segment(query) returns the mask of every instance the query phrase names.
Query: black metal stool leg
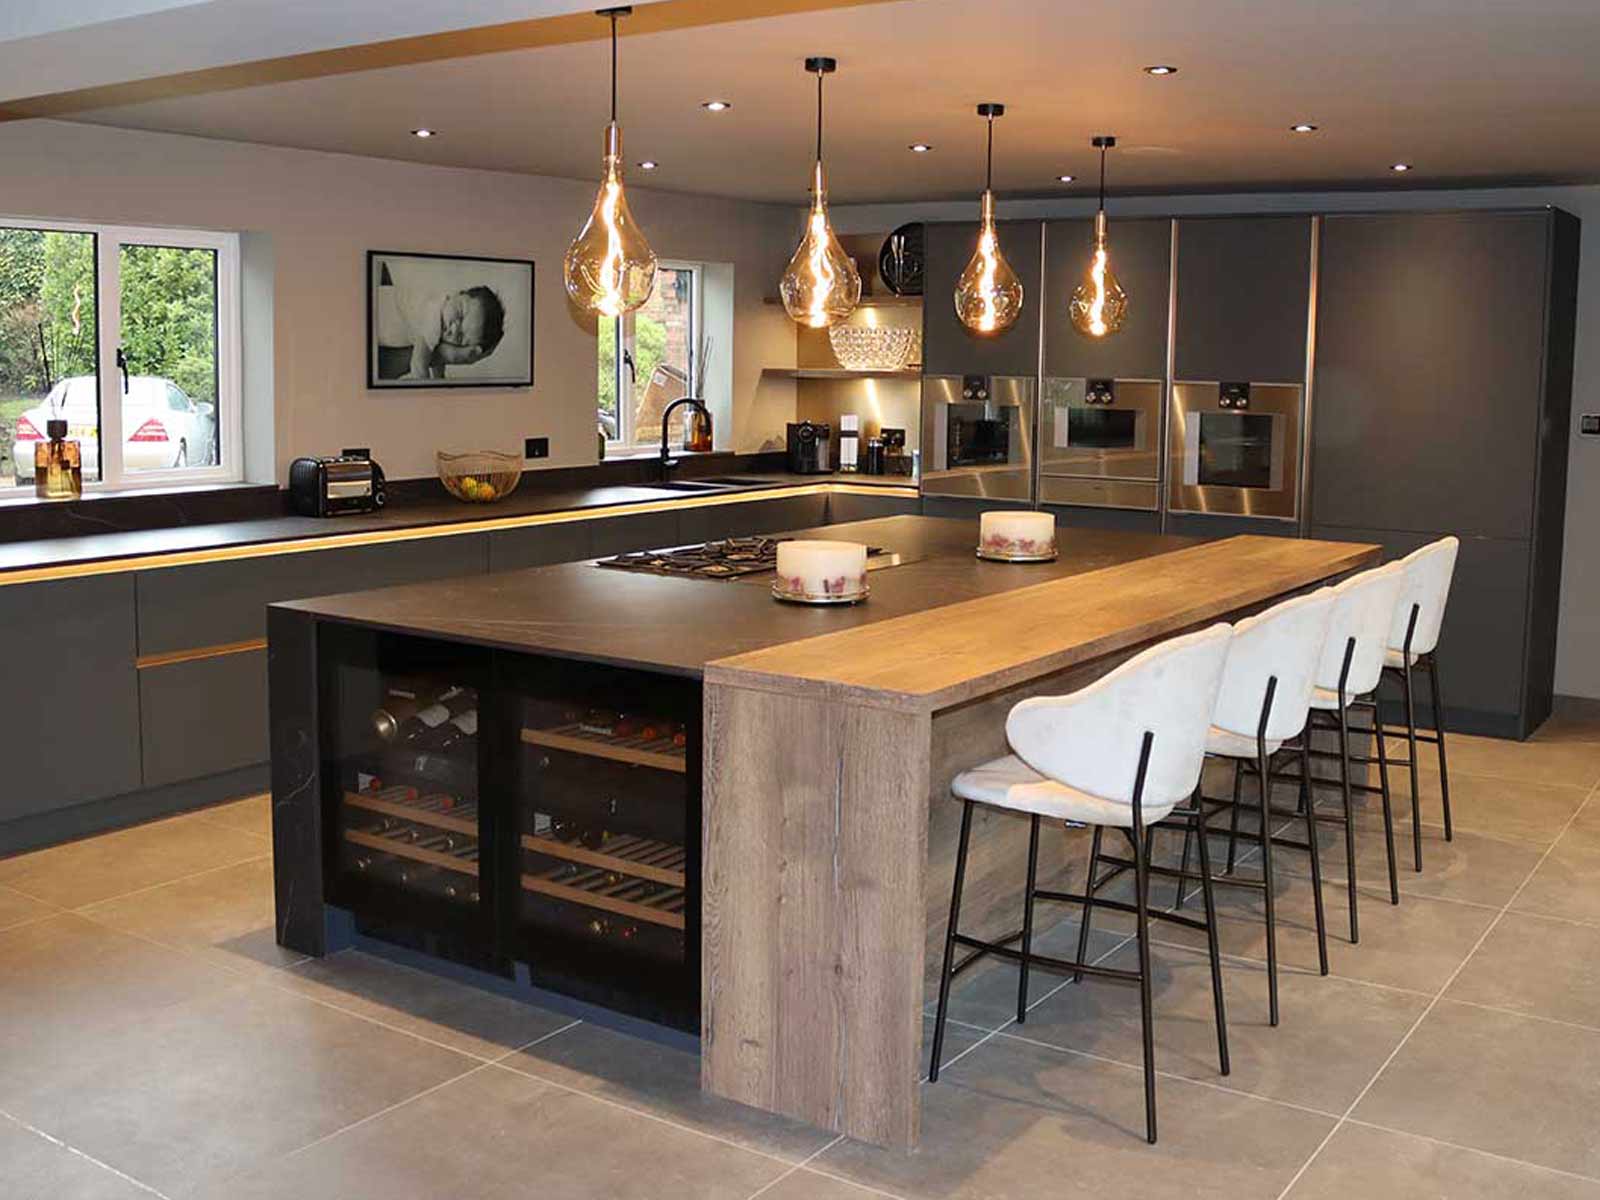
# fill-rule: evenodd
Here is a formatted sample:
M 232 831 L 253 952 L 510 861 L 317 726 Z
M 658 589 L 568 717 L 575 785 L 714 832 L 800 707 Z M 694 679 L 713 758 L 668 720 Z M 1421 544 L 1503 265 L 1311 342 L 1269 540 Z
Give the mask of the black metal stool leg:
M 964 803 L 947 933 L 944 950 L 929 1076 L 930 1083 L 938 1080 L 943 1040 L 945 1029 L 961 901 L 974 806 L 974 802 L 967 799 Z
M 1033 814 L 1031 821 L 1021 952 L 1017 1006 L 1017 1024 L 1025 1023 L 1026 1018 L 1034 903 L 1036 886 L 1040 825 L 1041 817 Z
M 1402 683 L 1408 743 L 1409 771 L 1412 797 L 1414 856 L 1415 870 L 1420 873 L 1423 869 L 1418 754 L 1414 700 L 1410 661 L 1407 653 L 1402 660 Z
M 1439 761 L 1444 833 L 1446 841 L 1453 841 L 1453 828 L 1450 801 L 1443 720 L 1443 705 L 1440 692 L 1437 653 L 1437 649 L 1427 656 L 1430 679 L 1430 691 L 1433 723 Z
M 1141 828 L 1136 801 L 1134 824 L 1129 836 L 1133 844 L 1136 880 L 1136 910 L 1144 1080 L 1146 1097 L 1147 1141 L 1153 1145 L 1157 1139 L 1153 1023 L 1153 1004 L 1148 921 L 1148 889 L 1149 875 L 1147 861 L 1150 840 L 1147 832 Z
M 1351 944 L 1359 943 L 1357 876 L 1355 832 L 1350 774 L 1351 769 L 1349 736 L 1348 705 L 1341 690 L 1339 716 L 1340 767 L 1345 831 L 1347 867 L 1347 888 Z
M 1217 1033 L 1220 1073 L 1225 1076 L 1231 1073 L 1227 1037 L 1224 993 L 1213 888 L 1203 809 L 1196 820 L 1199 827 L 1198 852 L 1203 901 L 1206 917 L 1206 929 L 1212 979 L 1215 1021 Z
M 1325 976 L 1329 974 L 1329 969 L 1317 823 L 1313 806 L 1306 797 L 1303 802 L 1303 814 L 1305 819 L 1314 899 L 1315 922 L 1317 935 L 1320 973 Z M 1311 766 L 1309 739 L 1309 726 L 1302 735 L 1301 756 L 1302 796 L 1307 797 Z
M 1196 828 L 1200 829 L 1202 838 L 1204 834 L 1203 809 L 1201 805 L 1199 787 L 1190 797 L 1190 803 L 1195 806 L 1198 813 L 1194 823 L 1186 823 L 1183 846 L 1177 882 L 1174 909 L 1178 911 L 1183 910 L 1186 904 L 1186 886 L 1189 875 L 1189 865 L 1192 843 Z
M 1082 963 L 1087 960 L 1087 956 L 1094 891 L 1096 890 L 1100 854 L 1102 843 L 1103 827 L 1096 825 L 1093 830 L 1088 874 L 1085 884 L 1084 894 L 1085 902 L 1081 919 L 1076 962 Z M 1078 970 L 1074 975 L 1074 982 L 1081 982 L 1084 974 Z
M 1269 759 L 1262 744 L 1258 744 L 1258 765 L 1260 789 L 1261 850 L 1264 885 L 1263 889 L 1265 913 L 1267 966 L 1269 997 L 1269 1022 L 1273 1027 L 1279 1025 L 1278 979 L 1273 865 L 1270 804 L 1271 782 Z
M 1388 763 L 1386 749 L 1386 731 L 1381 718 L 1381 707 L 1376 692 L 1373 693 L 1373 707 L 1374 739 L 1376 743 L 1380 776 L 1380 791 L 1383 810 L 1388 872 L 1391 897 L 1391 904 L 1398 905 L 1400 897 L 1398 889 L 1396 848 L 1394 838 L 1392 805 Z

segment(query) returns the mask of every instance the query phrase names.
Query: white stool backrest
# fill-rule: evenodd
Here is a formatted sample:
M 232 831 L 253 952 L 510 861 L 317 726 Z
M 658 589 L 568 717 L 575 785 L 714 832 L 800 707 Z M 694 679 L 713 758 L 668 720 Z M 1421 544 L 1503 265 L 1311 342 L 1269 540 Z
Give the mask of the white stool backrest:
M 1035 770 L 1062 783 L 1107 800 L 1131 804 L 1144 735 L 1154 734 L 1141 805 L 1169 807 L 1187 798 L 1198 784 L 1206 740 L 1231 633 L 1229 624 L 1216 624 L 1205 630 L 1174 638 L 1147 649 L 1091 684 L 1069 695 L 1026 699 L 1012 708 L 1005 729 L 1013 751 Z
M 1369 693 L 1377 686 L 1381 676 L 1388 636 L 1404 579 L 1404 572 L 1396 562 L 1355 575 L 1336 586 L 1328 633 L 1321 657 L 1317 682 L 1321 688 L 1338 690 L 1348 641 L 1353 637 L 1356 643 L 1345 688 L 1345 701 Z
M 1413 654 L 1429 653 L 1436 648 L 1459 548 L 1459 538 L 1448 536 L 1420 548 L 1397 562 L 1406 576 L 1388 635 L 1388 647 L 1397 650 L 1404 650 L 1413 607 L 1418 609 L 1417 622 L 1412 634 L 1410 650 Z
M 1228 650 L 1213 724 L 1233 734 L 1254 738 L 1260 726 L 1261 709 L 1270 678 L 1276 681 L 1265 737 L 1281 742 L 1298 734 L 1304 728 L 1334 605 L 1334 588 L 1323 588 L 1314 593 L 1287 600 L 1263 612 L 1236 622 Z

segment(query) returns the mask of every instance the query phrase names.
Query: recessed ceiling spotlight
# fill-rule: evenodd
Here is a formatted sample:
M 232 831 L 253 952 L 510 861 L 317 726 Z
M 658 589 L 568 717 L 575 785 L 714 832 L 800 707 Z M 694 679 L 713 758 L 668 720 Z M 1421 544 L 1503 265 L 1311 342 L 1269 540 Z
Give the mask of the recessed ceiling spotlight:
M 433 129 L 425 127 L 421 127 L 410 130 L 412 136 L 421 139 L 433 138 L 436 134 Z
M 1397 162 L 1392 164 L 1390 169 L 1395 172 L 1406 172 L 1412 169 L 1412 164 L 1404 162 Z
M 640 170 L 651 171 L 656 170 L 659 164 L 653 160 L 643 160 L 637 164 Z
M 908 145 L 908 149 L 913 152 L 919 154 L 924 154 L 933 150 L 933 145 L 919 142 Z
M 723 100 L 711 100 L 702 103 L 701 107 L 711 112 L 716 113 L 726 111 L 732 107 L 731 102 Z
M 1144 67 L 1144 71 L 1148 74 L 1156 76 L 1167 76 L 1177 74 L 1178 68 L 1171 65 L 1159 64 Z
M 1075 180 L 1075 176 L 1068 174 L 1062 174 L 1057 177 L 1057 181 L 1064 184 L 1070 183 Z
M 1318 125 L 1302 122 L 1291 125 L 1291 131 L 1298 134 L 1308 134 L 1318 131 Z

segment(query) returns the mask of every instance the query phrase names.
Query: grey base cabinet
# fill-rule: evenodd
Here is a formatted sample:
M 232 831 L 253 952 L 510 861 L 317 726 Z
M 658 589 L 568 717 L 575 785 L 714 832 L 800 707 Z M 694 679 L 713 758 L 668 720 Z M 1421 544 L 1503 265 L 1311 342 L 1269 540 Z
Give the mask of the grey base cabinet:
M 267 655 L 264 648 L 148 668 L 138 672 L 141 714 L 140 741 L 143 786 L 152 788 L 229 771 L 267 761 Z

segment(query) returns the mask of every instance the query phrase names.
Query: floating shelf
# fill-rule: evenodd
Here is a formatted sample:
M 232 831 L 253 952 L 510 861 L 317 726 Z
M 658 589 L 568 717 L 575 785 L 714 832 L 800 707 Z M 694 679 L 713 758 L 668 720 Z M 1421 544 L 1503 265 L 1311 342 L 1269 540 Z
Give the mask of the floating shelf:
M 859 308 L 887 307 L 921 307 L 924 299 L 922 295 L 904 296 L 889 294 L 881 295 L 863 296 L 858 303 Z M 783 302 L 780 297 L 770 296 L 763 299 L 764 304 L 781 306 Z
M 575 723 L 548 729 L 523 728 L 521 735 L 522 741 L 534 745 L 686 774 L 686 756 L 684 750 L 673 746 L 670 739 L 615 739 L 585 732 Z
M 520 840 L 523 848 L 533 852 L 611 871 L 633 877 L 681 888 L 687 883 L 684 871 L 656 865 L 655 860 L 682 863 L 685 853 L 684 849 L 667 843 L 629 836 L 609 839 L 609 850 L 594 850 L 535 835 L 523 834 Z
M 843 368 L 765 368 L 763 373 L 786 378 L 828 380 L 872 379 L 893 379 L 920 380 L 923 372 L 920 367 L 888 370 L 855 370 Z

